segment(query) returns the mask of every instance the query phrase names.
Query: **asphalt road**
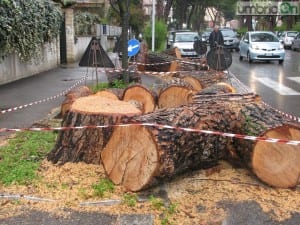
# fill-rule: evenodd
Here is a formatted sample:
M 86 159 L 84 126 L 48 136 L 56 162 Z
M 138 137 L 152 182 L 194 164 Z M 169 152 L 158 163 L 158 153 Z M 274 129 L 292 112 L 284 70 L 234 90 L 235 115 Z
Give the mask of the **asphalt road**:
M 299 102 L 300 98 L 300 51 L 296 52 L 290 50 L 286 50 L 286 57 L 283 65 L 279 65 L 278 61 L 270 62 L 254 62 L 250 64 L 245 60 L 239 62 L 239 54 L 236 52 L 232 52 L 233 62 L 229 70 L 231 72 L 243 83 L 248 86 L 251 90 L 260 95 L 265 103 L 281 111 L 293 116 L 300 117 L 300 106 Z

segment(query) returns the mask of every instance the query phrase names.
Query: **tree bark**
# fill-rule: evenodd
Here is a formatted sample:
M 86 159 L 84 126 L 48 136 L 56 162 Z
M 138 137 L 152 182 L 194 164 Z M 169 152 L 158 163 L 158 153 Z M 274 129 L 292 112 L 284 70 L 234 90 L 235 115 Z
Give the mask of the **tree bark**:
M 141 111 L 129 103 L 94 95 L 90 96 L 84 97 L 78 99 L 73 103 L 69 112 L 65 114 L 62 123 L 62 127 L 70 128 L 59 132 L 58 139 L 54 148 L 48 155 L 47 159 L 54 163 L 63 164 L 67 162 L 77 162 L 82 161 L 87 163 L 100 164 L 101 160 L 100 154 L 103 148 L 106 144 L 112 132 L 112 127 L 100 128 L 92 127 L 94 128 L 74 129 L 75 127 L 86 126 L 96 126 L 113 125 L 117 124 L 122 117 L 129 117 L 141 114 Z
M 187 171 L 202 168 L 208 168 L 216 165 L 219 159 L 224 158 L 224 154 L 226 150 L 227 139 L 223 137 L 184 131 L 173 129 L 168 129 L 155 126 L 139 126 L 118 127 L 115 128 L 111 137 L 101 154 L 104 167 L 108 176 L 115 184 L 120 185 L 131 191 L 137 191 L 148 187 Z M 219 121 L 222 113 L 222 109 L 217 109 L 219 113 L 208 115 L 207 110 L 198 105 L 189 107 L 185 106 L 178 108 L 171 108 L 157 111 L 137 117 L 122 120 L 123 123 L 148 123 L 169 125 L 181 127 L 198 128 L 206 127 L 212 130 L 217 130 L 219 126 Z M 209 117 L 209 123 L 201 122 L 205 117 Z M 119 137 L 127 137 L 121 139 Z

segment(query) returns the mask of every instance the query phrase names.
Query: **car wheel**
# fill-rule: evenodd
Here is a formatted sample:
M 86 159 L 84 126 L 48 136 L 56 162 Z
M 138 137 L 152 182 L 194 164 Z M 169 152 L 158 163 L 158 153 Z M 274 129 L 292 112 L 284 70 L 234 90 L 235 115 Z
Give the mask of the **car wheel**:
M 284 60 L 279 60 L 279 64 L 283 64 Z
M 239 58 L 240 62 L 241 61 L 243 60 L 243 56 L 240 55 Z
M 252 63 L 253 60 L 251 59 L 250 54 L 248 51 L 247 55 L 247 59 L 249 63 Z
M 235 51 L 238 52 L 241 50 L 238 48 L 236 48 Z

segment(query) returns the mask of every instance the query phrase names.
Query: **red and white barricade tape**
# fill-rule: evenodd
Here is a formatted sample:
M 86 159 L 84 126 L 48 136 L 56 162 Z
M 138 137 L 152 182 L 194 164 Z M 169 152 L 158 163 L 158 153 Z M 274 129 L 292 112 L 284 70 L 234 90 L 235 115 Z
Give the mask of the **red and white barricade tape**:
M 229 133 L 217 131 L 204 130 L 191 128 L 176 127 L 174 126 L 166 125 L 151 123 L 135 123 L 131 124 L 127 124 L 109 125 L 96 126 L 92 125 L 86 126 L 64 127 L 58 127 L 36 128 L 0 128 L 0 133 L 3 132 L 9 132 L 32 131 L 60 131 L 64 130 L 83 129 L 93 129 L 104 128 L 115 127 L 120 126 L 118 127 L 139 126 L 148 126 L 157 127 L 161 129 L 173 129 L 188 132 L 195 132 L 205 134 L 213 135 L 217 135 L 226 137 L 242 139 L 254 141 L 262 141 L 272 143 L 278 143 L 292 145 L 300 145 L 300 140 L 288 140 L 273 138 L 269 138 L 252 136 L 246 135 Z
M 42 103 L 47 102 L 51 100 L 54 100 L 62 96 L 63 96 L 71 90 L 77 86 L 85 80 L 87 76 L 84 77 L 80 79 L 80 80 L 70 87 L 62 92 L 56 95 L 39 100 L 26 104 L 19 106 L 18 106 L 3 110 L 0 111 L 0 114 L 4 114 L 8 112 L 11 112 L 26 108 L 30 106 L 36 105 Z

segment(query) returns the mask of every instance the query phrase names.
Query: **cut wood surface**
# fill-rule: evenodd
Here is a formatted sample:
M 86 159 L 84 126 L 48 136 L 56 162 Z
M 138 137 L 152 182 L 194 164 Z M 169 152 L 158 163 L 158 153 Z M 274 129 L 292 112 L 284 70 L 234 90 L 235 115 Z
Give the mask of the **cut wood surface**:
M 295 187 L 300 184 L 300 148 L 299 146 L 274 143 L 261 142 L 257 142 L 253 148 L 252 163 L 252 168 L 255 173 L 260 179 L 273 186 L 278 187 L 284 188 Z M 263 137 L 287 140 L 300 140 L 300 129 L 292 126 L 285 125 L 270 129 L 262 135 Z
M 144 86 L 142 85 L 134 85 L 127 87 L 124 91 L 123 98 L 122 96 L 123 101 L 130 101 L 134 100 L 141 103 L 142 105 L 141 111 L 144 113 L 146 113 L 153 112 L 155 109 L 157 105 L 157 94 L 152 91 Z
M 58 139 L 54 148 L 49 154 L 47 158 L 54 163 L 63 164 L 67 162 L 77 162 L 82 161 L 87 163 L 100 164 L 101 160 L 100 153 L 110 137 L 112 131 L 112 127 L 108 127 L 106 128 L 96 128 L 74 129 L 69 129 L 59 132 Z M 83 126 L 100 126 L 117 124 L 122 117 L 130 117 L 136 115 L 140 115 L 142 112 L 130 103 L 94 95 L 83 97 L 75 100 L 69 112 L 64 117 L 62 123 L 62 127 L 71 127 L 71 128 Z
M 178 106 L 191 104 L 193 100 L 192 98 L 195 91 L 192 89 L 188 87 L 175 85 L 171 85 L 161 90 L 158 97 L 158 107 L 161 108 L 167 108 L 178 107 Z
M 114 92 L 109 89 L 105 90 L 102 90 L 95 93 L 94 95 L 103 97 L 115 100 L 119 100 L 119 97 Z
M 72 104 L 77 98 L 90 95 L 92 94 L 92 92 L 89 87 L 85 86 L 80 86 L 78 87 L 77 87 L 68 92 L 65 96 L 65 98 L 62 104 L 61 105 L 61 116 L 64 116 L 67 111 L 69 111 L 70 108 Z

